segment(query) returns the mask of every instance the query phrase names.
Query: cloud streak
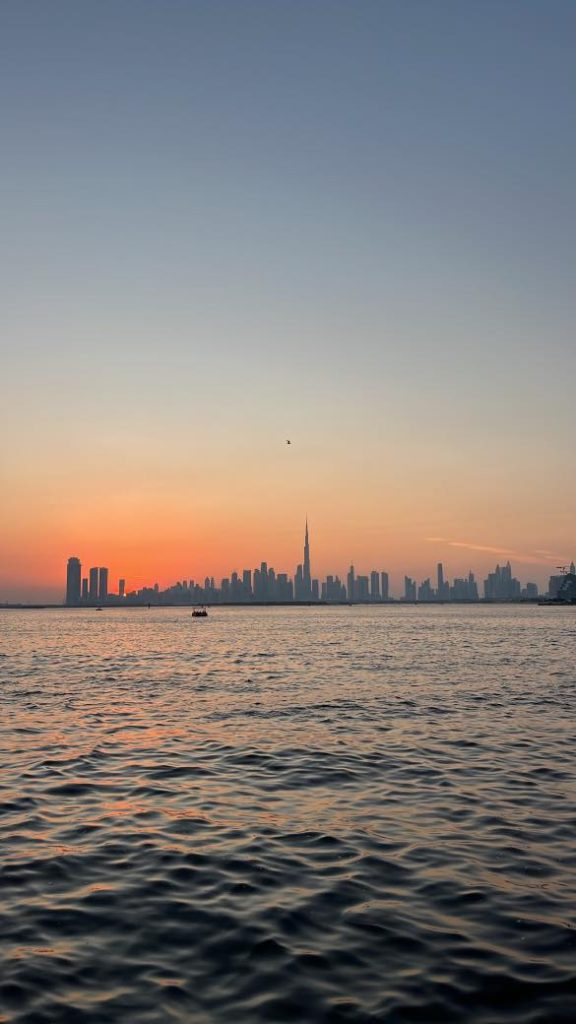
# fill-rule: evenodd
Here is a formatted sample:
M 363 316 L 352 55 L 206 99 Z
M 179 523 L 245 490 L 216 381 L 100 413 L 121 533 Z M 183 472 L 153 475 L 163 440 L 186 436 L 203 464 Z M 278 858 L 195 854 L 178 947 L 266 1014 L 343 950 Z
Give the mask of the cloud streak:
M 511 548 L 499 546 L 486 545 L 443 537 L 428 537 L 427 542 L 440 543 L 450 547 L 492 554 L 512 559 L 513 558 L 522 563 L 541 565 L 549 565 L 552 559 L 561 563 L 566 561 L 566 557 L 541 550 L 530 553 L 521 552 Z

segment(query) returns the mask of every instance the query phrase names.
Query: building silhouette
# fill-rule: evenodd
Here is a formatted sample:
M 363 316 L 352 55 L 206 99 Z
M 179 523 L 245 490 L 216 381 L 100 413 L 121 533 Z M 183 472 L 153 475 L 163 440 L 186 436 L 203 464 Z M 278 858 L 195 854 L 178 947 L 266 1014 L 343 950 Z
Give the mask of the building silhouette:
M 80 604 L 81 596 L 81 561 L 76 557 L 69 557 L 67 565 L 66 600 L 66 605 L 71 606 Z
M 502 567 L 498 565 L 493 573 L 489 574 L 487 578 L 484 582 L 484 596 L 486 600 L 499 600 L 504 601 L 518 599 L 521 595 L 521 587 L 519 581 L 512 576 L 512 570 L 509 560 L 506 565 Z
M 309 535 L 308 530 L 308 522 L 306 516 L 305 529 L 304 551 L 303 572 L 303 581 L 304 599 L 307 600 L 311 599 L 312 595 L 312 587 L 310 561 Z
M 356 589 L 355 570 L 352 564 L 347 575 L 347 597 L 349 602 L 353 602 L 356 597 Z
M 444 572 L 442 563 L 437 563 L 437 580 L 436 599 L 440 601 L 448 600 L 450 597 L 450 585 L 444 578 Z
M 562 583 L 557 592 L 556 599 L 573 603 L 576 602 L 576 575 L 572 570 L 564 575 Z
M 346 588 L 338 576 L 328 575 L 326 579 L 321 586 L 321 600 L 329 602 L 342 602 L 346 600 Z
M 91 567 L 87 578 L 82 578 L 80 558 L 70 557 L 67 563 L 66 604 L 70 606 L 82 605 L 147 603 L 158 605 L 212 603 L 238 604 L 243 603 L 341 603 L 378 604 L 391 601 L 389 573 L 373 569 L 367 574 L 357 573 L 352 563 L 344 581 L 337 575 L 328 575 L 321 581 L 312 577 L 309 528 L 306 516 L 302 559 L 292 578 L 285 572 L 278 572 L 264 560 L 257 568 L 232 572 L 218 582 L 211 576 L 206 576 L 203 582 L 184 579 L 162 590 L 157 583 L 127 592 L 125 579 L 119 579 L 117 593 L 109 594 L 109 571 L 107 567 Z M 420 582 L 405 575 L 402 600 L 409 602 L 458 601 L 479 601 L 478 586 L 471 570 L 467 577 L 453 579 L 452 584 L 445 578 L 443 565 L 440 561 L 436 566 L 435 587 L 430 577 Z M 537 584 L 528 583 L 523 587 L 513 575 L 509 561 L 505 566 L 497 565 L 484 582 L 484 599 L 490 601 L 536 600 L 538 596 Z M 561 595 L 564 599 L 576 592 L 576 571 L 573 563 L 561 575 L 550 577 L 550 596 Z
M 303 557 L 303 562 L 298 564 L 295 571 L 293 593 L 294 591 L 294 599 L 298 601 L 310 601 L 314 599 L 313 596 L 314 589 L 311 574 L 310 552 L 308 522 L 306 516 Z
M 454 579 L 452 586 L 448 586 L 450 600 L 465 601 L 478 601 L 479 597 L 478 590 L 474 574 L 470 571 L 467 578 L 458 578 Z
M 560 575 L 553 575 L 549 577 L 548 597 L 554 600 L 556 599 L 571 600 L 576 599 L 576 567 L 573 560 L 568 568 L 563 570 Z

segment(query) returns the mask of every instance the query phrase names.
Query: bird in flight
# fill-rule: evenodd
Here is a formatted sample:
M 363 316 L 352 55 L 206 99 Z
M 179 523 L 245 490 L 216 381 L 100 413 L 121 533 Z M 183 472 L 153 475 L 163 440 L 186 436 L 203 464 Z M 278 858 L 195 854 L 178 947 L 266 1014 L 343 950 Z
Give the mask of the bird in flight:
M 289 445 L 291 445 L 291 440 L 286 440 L 286 444 Z

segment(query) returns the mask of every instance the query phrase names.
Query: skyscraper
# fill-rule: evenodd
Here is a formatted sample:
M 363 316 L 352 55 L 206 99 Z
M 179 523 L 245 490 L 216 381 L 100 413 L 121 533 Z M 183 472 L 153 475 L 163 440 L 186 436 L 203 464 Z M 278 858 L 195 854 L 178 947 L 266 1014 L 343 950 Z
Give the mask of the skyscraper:
M 296 601 L 300 601 L 305 600 L 302 565 L 300 563 L 296 569 L 294 581 L 294 596 Z
M 69 557 L 67 565 L 66 605 L 71 606 L 79 604 L 81 595 L 81 565 L 80 560 L 76 557 Z
M 242 573 L 242 585 L 243 599 L 247 601 L 251 600 L 252 596 L 252 571 L 249 569 L 244 569 Z
M 104 602 L 107 600 L 108 592 L 108 568 L 100 567 L 99 572 L 98 601 Z
M 478 601 L 478 590 L 474 575 L 470 569 L 468 577 L 468 598 L 471 600 Z
M 89 600 L 92 602 L 97 602 L 98 598 L 98 590 L 99 570 L 96 566 L 89 569 Z
M 446 583 L 444 579 L 443 567 L 442 563 L 437 563 L 437 585 L 436 596 L 437 600 L 447 600 L 449 597 L 449 584 Z
M 493 573 L 489 574 L 487 578 L 484 582 L 484 595 L 486 600 L 510 600 L 519 598 L 521 590 L 519 581 L 512 577 L 512 570 L 509 560 L 506 565 L 502 567 L 498 565 Z
M 307 599 L 311 598 L 312 594 L 311 574 L 310 563 L 309 539 L 307 518 L 306 516 L 304 550 L 303 573 L 303 585 L 305 598 Z
M 354 567 L 352 564 L 349 571 L 347 575 L 347 597 L 349 602 L 354 601 L 355 597 L 355 572 Z

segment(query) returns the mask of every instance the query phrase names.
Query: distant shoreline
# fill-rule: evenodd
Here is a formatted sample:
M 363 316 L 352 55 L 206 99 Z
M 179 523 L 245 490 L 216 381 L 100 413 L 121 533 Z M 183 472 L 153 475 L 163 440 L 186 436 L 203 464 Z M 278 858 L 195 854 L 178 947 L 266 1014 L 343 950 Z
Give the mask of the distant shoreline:
M 502 600 L 479 599 L 475 601 L 466 599 L 445 601 L 430 600 L 408 601 L 397 599 L 382 602 L 362 601 L 311 601 L 228 602 L 204 602 L 202 606 L 216 609 L 220 607 L 246 609 L 257 607 L 359 607 L 448 606 L 452 605 L 465 606 L 509 605 L 572 606 L 570 602 L 559 602 L 541 597 L 533 598 Z M 70 605 L 51 603 L 0 603 L 0 610 L 49 610 L 92 611 L 98 608 L 102 610 L 114 610 L 180 608 L 192 609 L 199 606 L 188 602 L 174 602 L 158 604 L 143 602 L 112 602 L 99 605 Z

